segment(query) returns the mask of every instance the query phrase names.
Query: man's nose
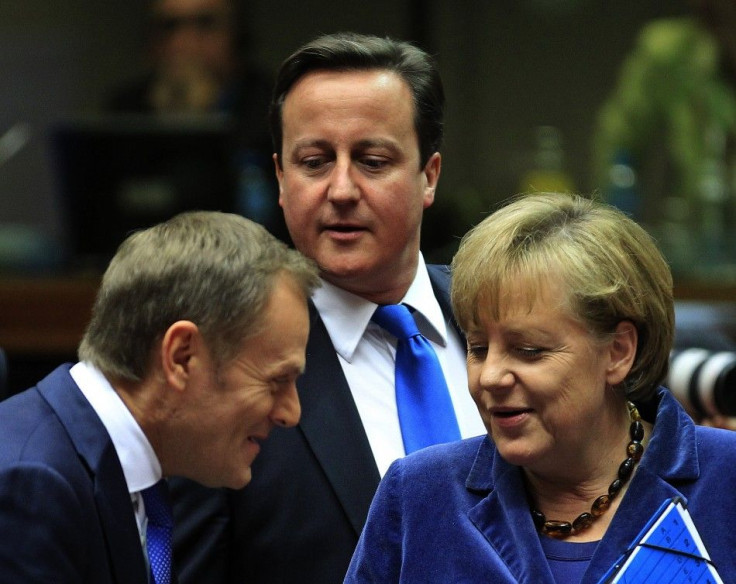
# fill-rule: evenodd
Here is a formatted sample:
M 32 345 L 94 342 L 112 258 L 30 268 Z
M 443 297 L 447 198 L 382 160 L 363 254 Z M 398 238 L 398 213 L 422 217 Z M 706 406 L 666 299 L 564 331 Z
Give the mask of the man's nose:
M 356 170 L 349 160 L 337 160 L 330 177 L 330 183 L 328 187 L 328 200 L 336 203 L 357 201 L 360 197 L 360 190 L 355 180 L 354 174 Z
M 292 427 L 297 425 L 300 419 L 301 413 L 301 408 L 295 381 L 287 390 L 279 394 L 277 401 L 273 409 L 271 416 L 272 421 L 277 425 L 284 427 Z

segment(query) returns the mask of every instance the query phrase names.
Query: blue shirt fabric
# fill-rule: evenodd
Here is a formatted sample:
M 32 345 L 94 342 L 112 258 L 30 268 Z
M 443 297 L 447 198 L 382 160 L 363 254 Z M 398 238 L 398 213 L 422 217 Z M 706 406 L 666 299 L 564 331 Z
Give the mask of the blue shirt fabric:
M 551 538 L 540 534 L 540 541 L 551 570 L 557 584 L 576 584 L 580 582 L 598 546 L 599 541 L 589 542 L 568 542 Z

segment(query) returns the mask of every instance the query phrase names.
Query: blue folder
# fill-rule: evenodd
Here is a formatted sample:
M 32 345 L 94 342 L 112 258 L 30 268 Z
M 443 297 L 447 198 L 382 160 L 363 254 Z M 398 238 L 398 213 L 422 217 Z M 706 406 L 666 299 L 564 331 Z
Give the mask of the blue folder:
M 716 570 L 688 512 L 680 498 L 667 499 L 652 517 L 623 556 L 611 567 L 598 584 L 640 584 L 724 584 Z

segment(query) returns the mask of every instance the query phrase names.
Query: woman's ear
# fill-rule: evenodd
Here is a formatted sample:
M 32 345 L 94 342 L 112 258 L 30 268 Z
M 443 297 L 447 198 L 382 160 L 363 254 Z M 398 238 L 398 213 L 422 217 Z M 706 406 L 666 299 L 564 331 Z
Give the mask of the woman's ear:
M 607 370 L 607 383 L 613 386 L 621 383 L 626 377 L 633 366 L 636 355 L 638 343 L 638 333 L 636 328 L 630 320 L 620 321 L 616 328 L 609 349 L 609 364 Z
M 165 331 L 161 346 L 161 360 L 163 375 L 169 386 L 182 391 L 186 386 L 191 375 L 192 358 L 196 356 L 201 347 L 201 337 L 197 326 L 190 321 L 176 321 Z

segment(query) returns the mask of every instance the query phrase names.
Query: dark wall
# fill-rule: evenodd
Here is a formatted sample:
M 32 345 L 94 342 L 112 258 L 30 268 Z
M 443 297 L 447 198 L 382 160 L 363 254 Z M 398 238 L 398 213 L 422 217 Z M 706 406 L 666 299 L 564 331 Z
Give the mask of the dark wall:
M 7 0 L 0 3 L 0 168 L 0 227 L 6 227 L 6 232 L 0 231 L 0 253 L 6 238 L 28 233 L 15 230 L 5 238 L 9 225 L 41 229 L 51 238 L 59 237 L 63 232 L 56 198 L 53 170 L 49 159 L 47 130 L 50 124 L 67 114 L 95 107 L 101 93 L 113 82 L 132 73 L 137 66 L 142 27 L 142 8 L 145 0 L 111 0 L 101 3 L 88 0 Z M 10 129 L 19 142 L 11 155 L 3 148 L 3 137 Z

